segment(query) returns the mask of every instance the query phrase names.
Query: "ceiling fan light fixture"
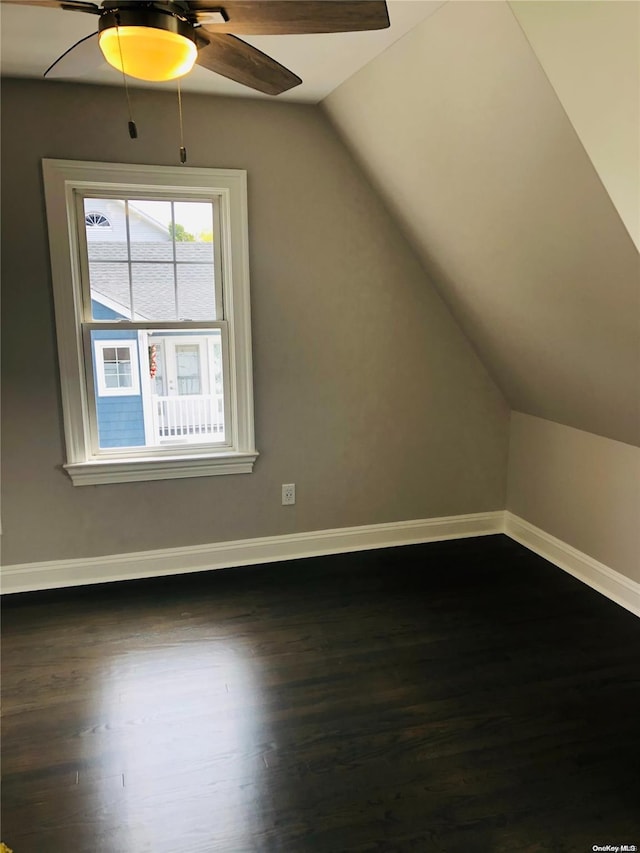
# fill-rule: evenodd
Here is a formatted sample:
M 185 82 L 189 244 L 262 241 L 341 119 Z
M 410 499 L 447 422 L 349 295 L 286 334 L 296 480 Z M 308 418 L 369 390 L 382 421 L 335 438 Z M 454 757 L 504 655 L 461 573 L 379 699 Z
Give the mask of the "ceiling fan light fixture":
M 171 80 L 185 75 L 193 68 L 197 55 L 197 48 L 191 33 L 192 28 L 170 15 L 155 15 L 151 25 L 145 20 L 127 20 L 124 14 L 121 25 L 104 18 L 100 23 L 99 46 L 107 62 L 115 68 L 134 78 L 156 82 Z
M 198 55 L 195 43 L 187 37 L 174 32 L 141 26 L 125 26 L 105 30 L 100 33 L 99 44 L 106 61 L 115 68 L 134 78 L 157 82 L 170 80 L 186 75 L 192 68 Z

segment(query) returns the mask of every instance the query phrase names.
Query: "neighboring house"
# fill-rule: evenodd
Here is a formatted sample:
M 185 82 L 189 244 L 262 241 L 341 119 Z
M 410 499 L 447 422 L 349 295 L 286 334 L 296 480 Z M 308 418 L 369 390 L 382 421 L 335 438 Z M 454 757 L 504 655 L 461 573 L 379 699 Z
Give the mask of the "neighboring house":
M 87 199 L 85 201 L 85 222 L 87 226 L 87 238 L 88 242 L 111 243 L 127 243 L 127 229 L 123 203 L 118 199 Z M 167 242 L 170 238 L 170 233 L 167 225 L 154 218 L 139 208 L 132 202 L 129 206 L 130 215 L 129 222 L 129 236 L 132 241 Z
M 151 332 L 117 328 L 91 331 L 94 354 L 94 383 L 100 448 L 132 447 L 198 441 L 224 442 L 224 416 L 220 330 Z M 214 247 L 212 242 L 173 242 L 169 227 L 129 204 L 129 232 L 128 236 L 123 202 L 116 199 L 86 199 L 85 217 L 93 320 L 209 320 L 216 317 Z

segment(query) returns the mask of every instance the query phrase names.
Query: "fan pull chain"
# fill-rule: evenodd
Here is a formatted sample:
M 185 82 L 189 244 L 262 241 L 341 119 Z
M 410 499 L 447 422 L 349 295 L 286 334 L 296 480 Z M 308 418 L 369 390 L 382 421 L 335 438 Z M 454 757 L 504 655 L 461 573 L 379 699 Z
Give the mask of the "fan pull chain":
M 180 134 L 180 163 L 185 164 L 187 160 L 187 152 L 184 143 L 183 116 L 180 80 L 178 79 L 177 85 L 178 97 L 179 118 Z
M 131 102 L 128 85 L 124 68 L 124 63 L 120 39 L 119 26 L 119 14 L 116 12 L 116 31 L 120 56 L 120 61 L 126 97 L 129 118 L 128 123 L 128 130 L 131 139 L 136 139 L 138 135 L 137 128 L 132 116 Z

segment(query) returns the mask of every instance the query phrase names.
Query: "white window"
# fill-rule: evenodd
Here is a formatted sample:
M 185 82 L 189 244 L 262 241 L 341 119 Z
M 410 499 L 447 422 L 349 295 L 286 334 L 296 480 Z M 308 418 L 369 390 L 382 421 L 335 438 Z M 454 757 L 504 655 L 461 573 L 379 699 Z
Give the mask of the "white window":
M 102 228 L 107 229 L 111 228 L 111 224 L 108 218 L 102 213 L 95 211 L 86 212 L 85 219 L 85 223 L 88 228 Z
M 245 171 L 163 167 L 43 160 L 67 454 L 66 469 L 76 485 L 250 472 L 258 454 L 254 446 Z M 104 242 L 100 238 L 96 210 L 111 210 Z
M 97 382 L 97 391 L 99 396 L 140 395 L 139 373 L 137 359 L 137 345 L 121 340 L 94 340 L 95 368 Z

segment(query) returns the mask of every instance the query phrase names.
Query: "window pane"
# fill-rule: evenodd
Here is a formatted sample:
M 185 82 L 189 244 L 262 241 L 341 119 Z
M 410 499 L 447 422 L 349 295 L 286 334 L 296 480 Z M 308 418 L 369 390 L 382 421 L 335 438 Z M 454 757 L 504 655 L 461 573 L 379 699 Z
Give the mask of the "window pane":
M 163 201 L 130 200 L 128 205 L 129 215 L 129 235 L 132 260 L 173 261 L 173 249 L 171 223 L 172 221 L 171 202 Z
M 93 225 L 87 224 L 87 238 L 93 319 L 102 320 L 134 319 L 159 320 L 182 319 L 217 320 L 215 287 L 221 284 L 215 281 L 214 255 L 213 204 L 209 202 L 175 202 L 150 200 L 100 199 L 84 199 L 85 219 Z M 110 222 L 107 229 L 98 224 L 104 220 Z M 178 265 L 174 268 L 174 250 Z M 131 287 L 135 293 L 131 304 Z
M 152 403 L 147 409 L 151 414 L 150 430 L 158 444 L 224 442 L 225 436 L 223 389 L 222 342 L 220 330 L 206 330 L 149 332 L 148 340 L 150 347 L 155 349 L 155 370 L 150 390 Z
M 198 260 L 204 262 L 213 263 L 213 206 L 211 202 L 175 202 L 174 207 L 176 247 L 176 260 Z
M 214 285 L 214 264 L 191 264 L 179 263 L 177 267 L 178 301 L 180 319 L 203 320 L 217 320 Z
M 118 383 L 119 387 L 132 387 L 132 378 L 131 365 L 128 363 L 118 365 Z
M 137 318 L 145 320 L 176 320 L 176 296 L 173 264 L 163 263 L 154 263 L 148 264 L 132 263 L 131 268 L 132 272 L 134 311 Z
M 128 264 L 123 262 L 98 262 L 90 261 L 89 266 L 89 272 L 92 306 L 92 317 L 96 320 L 106 320 L 131 319 L 129 272 Z
M 96 393 L 96 411 L 99 447 L 104 448 L 224 443 L 225 437 L 222 337 L 220 330 L 180 329 L 140 331 L 131 329 L 91 330 L 92 350 L 96 355 L 94 370 Z
M 84 198 L 84 207 L 86 234 L 89 260 L 104 261 L 127 260 L 126 219 L 123 199 Z

